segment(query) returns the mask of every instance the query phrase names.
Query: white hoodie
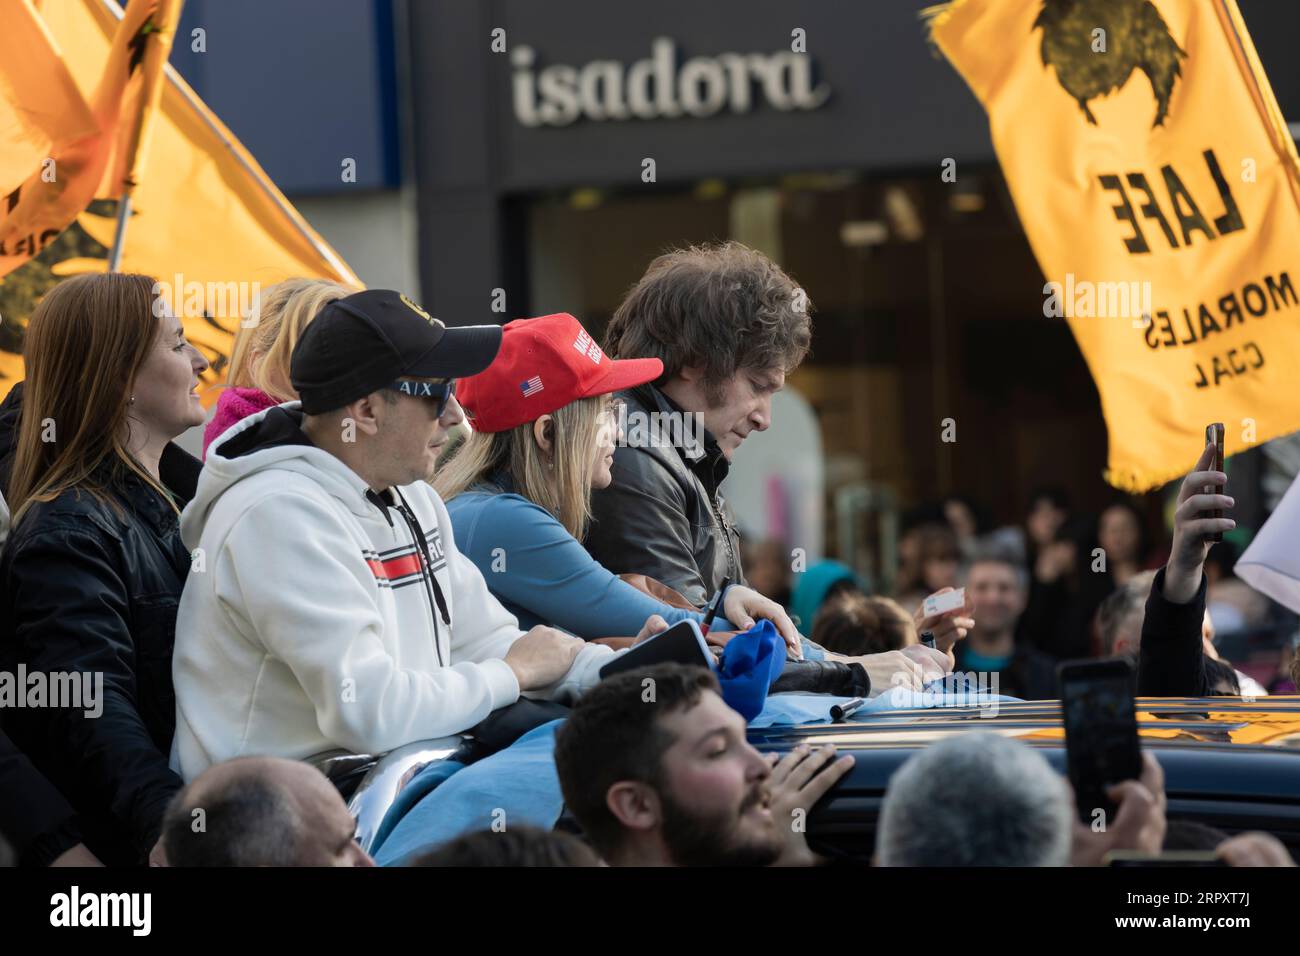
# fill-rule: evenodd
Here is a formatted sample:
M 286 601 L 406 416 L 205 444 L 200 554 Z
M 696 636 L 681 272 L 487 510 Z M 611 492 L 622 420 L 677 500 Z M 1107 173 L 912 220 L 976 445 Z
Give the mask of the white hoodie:
M 434 574 L 426 576 L 414 533 L 398 506 L 382 509 L 364 481 L 336 457 L 308 443 L 299 430 L 298 402 L 254 414 L 231 427 L 210 446 L 195 497 L 181 515 L 181 533 L 194 558 L 178 610 L 173 668 L 178 717 L 170 764 L 187 782 L 216 762 L 242 755 L 272 755 L 298 759 L 340 747 L 353 753 L 382 753 L 407 743 L 462 732 L 521 695 L 515 675 L 502 658 L 521 633 L 516 619 L 491 595 L 478 568 L 456 549 L 445 504 L 423 481 L 397 489 L 424 535 Z M 601 645 L 588 645 L 549 696 L 570 696 L 593 684 L 611 652 Z M 450 627 L 437 605 L 439 588 Z

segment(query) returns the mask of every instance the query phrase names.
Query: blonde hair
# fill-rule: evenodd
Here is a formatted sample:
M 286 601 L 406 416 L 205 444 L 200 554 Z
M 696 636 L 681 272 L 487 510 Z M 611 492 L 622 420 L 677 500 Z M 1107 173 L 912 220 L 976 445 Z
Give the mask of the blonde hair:
M 325 305 L 353 294 L 356 290 L 329 280 L 301 278 L 291 278 L 274 285 L 260 297 L 256 318 L 250 325 L 241 324 L 234 341 L 227 383 L 230 387 L 254 387 L 281 402 L 298 398 L 290 383 L 290 361 L 292 353 L 304 329 Z
M 593 450 L 596 445 L 605 409 L 606 395 L 576 400 L 551 414 L 552 459 L 547 462 L 534 436 L 532 421 L 500 433 L 475 432 L 469 435 L 435 476 L 433 484 L 442 498 L 447 501 L 479 484 L 489 483 L 497 472 L 504 471 L 513 482 L 515 492 L 541 507 L 557 519 L 574 538 L 581 540 L 590 520 L 590 486 Z
M 32 504 L 53 500 L 68 489 L 81 488 L 120 512 L 110 488 L 130 471 L 136 474 L 175 508 L 169 494 L 131 455 L 127 447 L 127 412 L 134 381 L 156 342 L 160 323 L 155 314 L 156 282 L 152 277 L 134 274 L 87 274 L 66 279 L 48 292 L 34 310 L 27 325 L 24 345 L 25 381 L 8 498 L 15 528 Z M 105 460 L 112 466 L 107 480 L 96 473 Z M 46 424 L 55 423 L 54 440 L 46 441 Z

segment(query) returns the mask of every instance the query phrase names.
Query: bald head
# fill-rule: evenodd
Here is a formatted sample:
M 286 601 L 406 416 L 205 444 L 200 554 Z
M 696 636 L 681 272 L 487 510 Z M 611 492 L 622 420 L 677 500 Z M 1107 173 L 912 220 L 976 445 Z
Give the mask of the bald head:
M 307 764 L 279 758 L 249 757 L 225 761 L 206 770 L 175 797 L 164 818 L 164 841 L 171 866 L 356 866 L 374 865 L 353 839 L 356 827 L 341 797 L 323 774 Z

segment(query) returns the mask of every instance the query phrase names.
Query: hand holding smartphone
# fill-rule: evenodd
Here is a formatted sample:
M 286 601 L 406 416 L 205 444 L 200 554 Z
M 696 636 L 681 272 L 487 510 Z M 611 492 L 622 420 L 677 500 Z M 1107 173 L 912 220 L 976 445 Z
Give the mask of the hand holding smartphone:
M 1134 703 L 1134 677 L 1132 667 L 1122 658 L 1062 663 L 1058 672 L 1063 722 L 1066 740 L 1068 775 L 1075 792 L 1079 819 L 1084 824 L 1093 825 L 1098 809 L 1104 813 L 1107 826 L 1113 821 L 1117 808 L 1105 793 L 1110 785 L 1141 778 L 1142 764 Z

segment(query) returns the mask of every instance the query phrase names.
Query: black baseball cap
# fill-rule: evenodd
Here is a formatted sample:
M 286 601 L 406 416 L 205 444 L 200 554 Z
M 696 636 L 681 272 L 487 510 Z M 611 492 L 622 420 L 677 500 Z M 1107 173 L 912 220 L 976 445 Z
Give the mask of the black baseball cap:
M 498 354 L 503 334 L 499 325 L 448 327 L 406 296 L 391 290 L 365 290 L 327 304 L 306 327 L 291 356 L 289 380 L 299 395 L 304 414 L 320 414 L 338 409 L 404 377 L 457 379 L 484 371 Z

